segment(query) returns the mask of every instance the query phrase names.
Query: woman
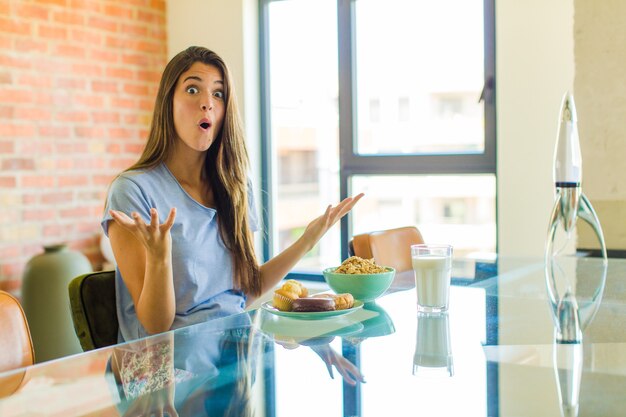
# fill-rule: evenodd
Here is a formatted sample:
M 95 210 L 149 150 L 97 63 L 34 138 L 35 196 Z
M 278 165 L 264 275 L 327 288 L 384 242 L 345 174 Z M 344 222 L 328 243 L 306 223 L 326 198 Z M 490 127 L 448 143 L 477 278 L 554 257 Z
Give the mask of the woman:
M 297 242 L 259 267 L 255 256 L 252 233 L 258 229 L 252 192 L 247 176 L 248 157 L 228 67 L 217 54 L 203 47 L 190 47 L 173 58 L 166 66 L 159 87 L 148 141 L 138 161 L 114 180 L 110 189 L 102 225 L 110 239 L 117 264 L 116 277 L 117 305 L 121 342 L 244 311 L 245 304 L 274 287 L 338 220 L 350 211 L 363 195 L 346 199 L 311 222 Z

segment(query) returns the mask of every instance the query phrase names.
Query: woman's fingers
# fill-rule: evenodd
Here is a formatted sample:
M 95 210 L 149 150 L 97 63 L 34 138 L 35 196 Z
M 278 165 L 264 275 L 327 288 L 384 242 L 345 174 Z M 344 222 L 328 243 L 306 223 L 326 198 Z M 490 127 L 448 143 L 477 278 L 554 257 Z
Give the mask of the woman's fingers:
M 330 223 L 331 225 L 351 211 L 356 204 L 364 195 L 362 192 L 355 197 L 349 197 L 343 200 L 332 210 L 331 214 Z
M 173 225 L 176 215 L 176 209 L 172 208 L 169 213 L 167 218 L 164 223 L 159 226 L 159 218 L 157 208 L 151 208 L 149 213 L 150 217 L 149 223 L 144 222 L 144 221 L 138 212 L 131 212 L 130 217 L 126 214 L 120 211 L 114 210 L 108 210 L 113 219 L 119 224 L 132 231 L 138 231 L 142 233 L 150 233 L 149 229 L 155 232 L 160 230 L 164 232 L 169 230 Z
M 325 212 L 322 216 L 324 219 L 327 226 L 328 227 L 332 226 L 341 216 L 339 216 L 343 207 L 348 203 L 349 203 L 349 199 L 345 199 L 335 207 L 329 206 Z
M 155 229 L 158 227 L 158 214 L 156 209 L 155 208 L 151 208 L 150 211 L 150 226 Z
M 110 214 L 116 222 L 123 226 L 124 226 L 128 227 L 133 225 L 133 221 L 129 216 L 122 212 L 114 210 L 110 210 L 109 212 Z
M 364 193 L 359 193 L 355 198 L 354 196 L 350 205 L 349 209 L 352 209 L 356 204 L 364 195 Z
M 176 215 L 176 208 L 172 208 L 169 213 L 167 218 L 163 224 L 164 229 L 167 230 L 168 230 L 173 226 Z
M 342 213 L 344 214 L 351 210 L 354 206 L 364 195 L 362 192 L 355 197 L 349 197 L 343 200 L 336 208 L 337 211 Z
M 142 219 L 138 212 L 131 212 L 131 217 L 133 218 L 135 225 L 138 225 L 145 224 Z
M 341 216 L 342 216 L 349 212 L 364 195 L 365 194 L 361 193 L 355 197 L 353 197 L 344 200 L 345 204 L 341 208 Z M 348 201 L 345 200 L 350 200 Z

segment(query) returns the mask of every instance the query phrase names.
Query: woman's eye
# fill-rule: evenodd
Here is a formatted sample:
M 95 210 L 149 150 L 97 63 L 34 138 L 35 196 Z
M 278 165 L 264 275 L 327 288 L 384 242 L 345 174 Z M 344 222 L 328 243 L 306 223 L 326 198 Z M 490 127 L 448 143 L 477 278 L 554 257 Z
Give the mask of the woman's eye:
M 186 91 L 190 94 L 197 94 L 199 93 L 199 89 L 193 86 L 191 86 L 186 89 Z
M 223 99 L 224 97 L 224 93 L 222 91 L 218 91 L 214 93 L 214 95 L 216 98 Z

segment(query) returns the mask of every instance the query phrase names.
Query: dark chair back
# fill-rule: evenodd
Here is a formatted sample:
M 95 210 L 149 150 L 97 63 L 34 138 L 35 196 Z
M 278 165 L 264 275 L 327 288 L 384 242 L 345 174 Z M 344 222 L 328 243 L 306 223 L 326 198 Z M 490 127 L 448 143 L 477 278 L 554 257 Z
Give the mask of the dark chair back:
M 69 292 L 72 316 L 75 330 L 84 351 L 113 345 L 117 343 L 118 331 L 119 326 L 117 317 L 115 287 L 115 270 L 89 273 L 76 277 L 69 284 Z

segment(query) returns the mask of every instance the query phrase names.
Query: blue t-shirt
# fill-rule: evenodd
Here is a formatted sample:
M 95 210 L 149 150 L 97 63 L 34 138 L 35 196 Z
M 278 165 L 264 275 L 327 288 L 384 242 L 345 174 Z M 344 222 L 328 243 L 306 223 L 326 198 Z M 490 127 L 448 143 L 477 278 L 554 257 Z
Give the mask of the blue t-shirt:
M 176 311 L 172 329 L 178 328 L 220 317 L 242 312 L 245 306 L 246 296 L 239 290 L 234 289 L 232 257 L 220 236 L 217 211 L 200 204 L 185 191 L 163 162 L 154 168 L 125 172 L 115 179 L 110 188 L 104 216 L 101 224 L 108 237 L 108 225 L 112 218 L 109 213 L 110 208 L 130 215 L 135 210 L 148 223 L 151 208 L 157 208 L 160 223 L 164 222 L 172 206 L 177 209 L 175 222 L 171 229 L 172 245 L 172 265 L 176 306 Z M 126 341 L 148 336 L 137 318 L 134 304 L 118 268 L 116 268 L 116 288 L 117 314 L 119 322 L 119 342 Z M 259 230 L 251 187 L 248 183 L 249 219 L 250 228 L 253 232 Z

